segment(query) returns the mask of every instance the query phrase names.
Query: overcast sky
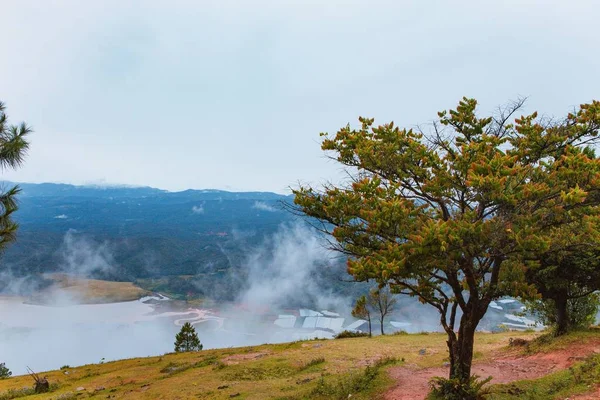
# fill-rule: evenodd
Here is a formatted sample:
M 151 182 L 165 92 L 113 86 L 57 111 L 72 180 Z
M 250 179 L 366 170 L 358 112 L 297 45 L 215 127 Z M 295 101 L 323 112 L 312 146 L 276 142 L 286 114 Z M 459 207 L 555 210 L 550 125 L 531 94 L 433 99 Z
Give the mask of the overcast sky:
M 3 173 L 3 179 L 31 182 L 97 183 L 146 185 L 172 190 L 211 188 L 234 190 L 264 190 L 282 192 L 299 181 L 315 183 L 339 177 L 339 167 L 324 157 L 319 145 L 319 131 L 333 132 L 347 123 L 356 124 L 358 116 L 374 117 L 378 123 L 393 121 L 406 127 L 429 122 L 441 110 L 453 107 L 463 95 L 479 99 L 483 112 L 520 96 L 529 96 L 527 110 L 559 116 L 581 103 L 600 98 L 600 8 L 596 1 L 424 1 L 281 0 L 107 1 L 0 0 L 2 20 L 0 27 L 0 97 L 12 122 L 25 121 L 35 129 L 30 152 L 23 169 Z

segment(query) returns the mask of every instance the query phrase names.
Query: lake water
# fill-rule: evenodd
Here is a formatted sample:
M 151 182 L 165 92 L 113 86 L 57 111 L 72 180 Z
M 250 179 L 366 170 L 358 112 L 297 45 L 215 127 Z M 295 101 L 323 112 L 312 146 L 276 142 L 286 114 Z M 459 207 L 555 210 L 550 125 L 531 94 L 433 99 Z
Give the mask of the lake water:
M 127 302 L 103 304 L 56 306 L 48 306 L 25 304 L 22 299 L 14 297 L 0 297 L 0 362 L 5 362 L 15 375 L 26 373 L 26 366 L 38 371 L 57 369 L 64 365 L 75 366 L 127 358 L 158 355 L 173 351 L 174 338 L 181 325 L 187 321 L 194 323 L 205 349 L 292 341 L 316 337 L 333 337 L 332 332 L 309 329 L 284 329 L 270 321 L 246 311 L 236 312 L 226 311 L 227 318 L 222 318 L 206 310 L 198 309 L 164 312 L 157 312 L 154 305 L 145 302 L 149 298 Z M 511 328 L 525 329 L 534 322 L 513 314 L 521 310 L 521 304 L 512 300 L 501 300 L 492 304 L 485 320 L 480 325 L 480 329 L 491 330 L 501 324 Z M 426 330 L 439 330 L 438 318 L 434 311 L 422 305 L 413 305 L 406 314 L 391 326 L 411 332 Z M 153 298 L 160 302 L 161 298 Z
M 162 320 L 151 314 L 154 310 L 152 306 L 139 301 L 106 304 L 76 305 L 58 307 L 24 304 L 19 298 L 0 298 L 0 362 L 5 362 L 15 375 L 25 373 L 27 365 L 36 371 L 55 369 L 63 365 L 78 365 L 118 359 L 161 354 L 172 351 L 174 334 L 178 328 L 171 322 Z

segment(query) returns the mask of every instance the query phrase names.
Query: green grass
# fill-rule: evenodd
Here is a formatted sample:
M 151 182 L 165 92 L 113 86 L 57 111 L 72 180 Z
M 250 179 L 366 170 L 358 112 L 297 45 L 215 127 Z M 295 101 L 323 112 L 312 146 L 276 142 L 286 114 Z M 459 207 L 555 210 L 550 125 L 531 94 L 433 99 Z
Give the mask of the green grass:
M 78 397 L 86 399 L 90 394 L 97 398 L 105 398 L 109 395 L 115 398 L 140 399 L 229 399 L 234 395 L 240 399 L 291 399 L 295 400 L 340 398 L 352 393 L 352 400 L 373 399 L 394 384 L 386 370 L 394 365 L 413 365 L 419 368 L 439 367 L 447 360 L 446 338 L 444 334 L 431 333 L 427 335 L 417 334 L 389 335 L 370 338 L 361 337 L 338 340 L 316 340 L 237 348 L 206 350 L 198 352 L 166 354 L 158 357 L 137 358 L 82 366 L 72 366 L 67 369 L 39 373 L 58 386 L 54 393 L 35 395 L 36 400 Z M 509 333 L 477 334 L 476 343 L 477 358 L 483 361 L 499 350 L 506 348 L 510 337 L 519 337 L 531 340 L 537 333 Z M 34 385 L 31 377 L 26 375 L 0 380 L 0 400 L 6 399 L 9 392 Z M 426 355 L 419 354 L 421 349 L 426 349 Z M 84 387 L 85 391 L 77 391 L 77 387 Z
M 302 396 L 302 399 L 320 399 L 343 400 L 350 398 L 357 399 L 371 399 L 381 390 L 378 390 L 385 387 L 390 378 L 380 373 L 384 367 L 398 363 L 398 359 L 391 357 L 385 357 L 368 366 L 362 371 L 331 379 L 325 379 L 325 375 L 322 375 L 317 384 L 310 392 L 307 396 Z
M 600 332 L 600 328 L 596 327 L 591 327 L 593 328 L 579 330 L 570 332 L 569 334 L 557 337 L 553 336 L 552 332 L 545 333 L 531 340 L 525 347 L 526 354 L 544 353 L 556 350 L 567 348 L 572 344 L 592 339 L 598 338 Z

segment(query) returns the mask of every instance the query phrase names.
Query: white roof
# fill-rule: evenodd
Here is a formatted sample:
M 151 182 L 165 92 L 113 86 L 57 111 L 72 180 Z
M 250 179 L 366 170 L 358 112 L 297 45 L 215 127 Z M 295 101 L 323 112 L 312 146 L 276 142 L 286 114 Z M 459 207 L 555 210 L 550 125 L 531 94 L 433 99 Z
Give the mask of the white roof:
M 527 318 L 510 314 L 505 314 L 504 317 L 512 321 L 521 323 L 529 325 L 536 325 L 536 322 Z
M 331 317 L 340 317 L 340 314 L 333 312 L 328 311 L 326 310 L 322 310 L 321 312 L 324 316 Z
M 360 319 L 356 321 L 345 327 L 346 330 L 355 330 L 357 329 L 364 324 L 368 322 L 365 320 Z
M 274 321 L 274 325 L 284 328 L 293 328 L 296 322 L 296 317 L 292 315 L 280 315 L 279 318 Z
M 322 316 L 322 314 L 316 311 L 308 309 L 300 309 L 299 312 L 301 317 L 318 316 Z
M 302 328 L 307 329 L 329 329 L 338 331 L 342 329 L 344 318 L 332 318 L 321 316 L 311 316 L 305 318 L 303 324 Z

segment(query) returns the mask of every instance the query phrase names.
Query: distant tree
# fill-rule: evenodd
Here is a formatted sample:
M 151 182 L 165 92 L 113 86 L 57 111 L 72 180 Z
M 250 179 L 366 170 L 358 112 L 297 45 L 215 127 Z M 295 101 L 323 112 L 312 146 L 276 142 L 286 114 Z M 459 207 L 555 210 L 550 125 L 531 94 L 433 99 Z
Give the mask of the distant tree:
M 595 292 L 600 290 L 600 245 L 594 244 L 586 246 L 578 246 L 574 249 L 567 251 L 544 253 L 535 267 L 530 268 L 526 273 L 527 281 L 535 285 L 542 299 L 529 302 L 529 307 L 540 316 L 544 324 L 554 327 L 554 333 L 558 336 L 562 335 L 573 329 L 587 327 L 593 323 L 598 310 L 599 298 Z
M 180 331 L 176 336 L 175 344 L 175 352 L 183 352 L 198 351 L 202 350 L 203 346 L 200 342 L 194 327 L 188 322 L 185 322 Z
M 333 136 L 324 133 L 321 147 L 352 174 L 346 184 L 328 184 L 321 188 L 303 186 L 293 191 L 298 211 L 321 223 L 320 229 L 336 238 L 331 247 L 348 256 L 348 272 L 358 281 L 376 280 L 381 286 L 390 285 L 394 292 L 414 296 L 438 310 L 442 327 L 447 334 L 450 366 L 449 378 L 465 400 L 474 382 L 471 373 L 475 332 L 493 300 L 506 296 L 534 297 L 536 289 L 525 280 L 525 272 L 539 261 L 535 256 L 548 249 L 555 251 L 598 241 L 600 233 L 600 161 L 587 155 L 584 148 L 597 144 L 600 125 L 600 101 L 584 104 L 561 121 L 549 121 L 534 114 L 513 118 L 524 103 L 520 101 L 483 118 L 477 114 L 477 100 L 463 98 L 455 109 L 440 112 L 428 131 L 399 128 L 392 123 L 376 126 L 373 119 L 361 117 L 359 128 L 343 127 Z M 574 229 L 582 220 L 585 229 Z
M 357 299 L 356 303 L 352 311 L 352 316 L 356 318 L 363 319 L 367 320 L 369 329 L 369 337 L 373 336 L 372 335 L 372 331 L 371 312 L 369 308 L 366 296 L 363 295 Z
M 394 307 L 397 302 L 397 300 L 387 287 L 382 289 L 372 289 L 369 294 L 368 302 L 372 309 L 379 315 L 381 335 L 385 335 L 384 330 L 384 319 L 389 313 L 393 311 Z
M 0 101 L 0 168 L 4 170 L 9 168 L 14 169 L 21 166 L 29 146 L 26 136 L 31 133 L 31 129 L 24 123 L 18 125 L 9 125 L 7 116 L 5 112 L 5 105 Z M 18 208 L 16 200 L 16 195 L 21 191 L 17 185 L 7 189 L 0 189 L 0 252 L 9 242 L 14 241 L 18 225 L 12 219 L 12 215 Z
M 5 365 L 5 363 L 0 363 L 0 379 L 4 379 L 9 378 L 12 374 L 12 373 Z

